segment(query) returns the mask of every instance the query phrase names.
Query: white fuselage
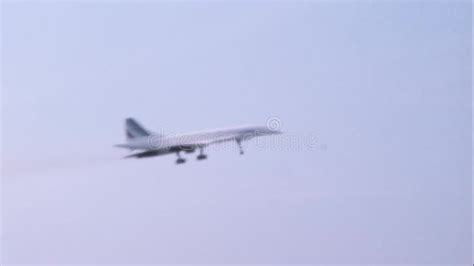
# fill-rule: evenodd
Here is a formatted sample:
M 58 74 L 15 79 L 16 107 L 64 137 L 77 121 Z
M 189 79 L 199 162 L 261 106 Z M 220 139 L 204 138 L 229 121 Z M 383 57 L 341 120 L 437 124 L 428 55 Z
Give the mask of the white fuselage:
M 280 134 L 281 132 L 268 129 L 267 127 L 257 126 L 241 126 L 243 127 L 238 127 L 223 129 L 217 129 L 197 132 L 182 134 L 172 134 L 164 136 L 160 135 L 153 135 L 129 139 L 126 143 L 117 145 L 119 147 L 128 148 L 134 150 L 169 150 L 178 147 L 191 148 L 202 147 L 217 143 L 228 141 L 242 141 L 250 139 L 254 137 L 275 134 Z

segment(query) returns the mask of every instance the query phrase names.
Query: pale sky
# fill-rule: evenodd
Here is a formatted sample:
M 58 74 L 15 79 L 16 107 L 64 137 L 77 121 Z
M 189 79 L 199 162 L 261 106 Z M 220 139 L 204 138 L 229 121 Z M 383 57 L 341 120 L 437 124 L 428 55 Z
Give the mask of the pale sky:
M 470 1 L 373 1 L 302 1 L 298 2 L 282 1 L 181 1 L 176 3 L 153 1 L 55 1 L 38 3 L 5 1 L 2 5 L 2 232 L 1 237 L 2 265 L 21 263 L 37 264 L 282 263 L 437 263 L 442 264 L 471 263 L 472 194 L 471 164 L 472 7 Z M 284 133 L 278 141 L 245 144 L 246 155 L 240 156 L 236 147 L 216 147 L 208 149 L 209 160 L 198 162 L 191 153 L 186 164 L 175 166 L 175 155 L 139 160 L 123 160 L 127 152 L 112 146 L 124 141 L 123 119 L 134 116 L 152 131 L 174 133 L 245 124 L 264 125 L 271 116 L 280 120 Z M 316 140 L 316 145 L 288 147 L 288 139 Z

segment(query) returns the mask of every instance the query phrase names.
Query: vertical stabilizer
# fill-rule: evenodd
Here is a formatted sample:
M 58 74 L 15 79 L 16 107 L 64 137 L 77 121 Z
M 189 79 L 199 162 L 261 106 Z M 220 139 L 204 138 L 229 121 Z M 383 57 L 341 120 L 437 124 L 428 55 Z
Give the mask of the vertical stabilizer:
M 125 128 L 126 138 L 128 139 L 132 139 L 134 138 L 148 136 L 152 134 L 135 120 L 136 119 L 131 118 L 127 118 L 125 121 Z

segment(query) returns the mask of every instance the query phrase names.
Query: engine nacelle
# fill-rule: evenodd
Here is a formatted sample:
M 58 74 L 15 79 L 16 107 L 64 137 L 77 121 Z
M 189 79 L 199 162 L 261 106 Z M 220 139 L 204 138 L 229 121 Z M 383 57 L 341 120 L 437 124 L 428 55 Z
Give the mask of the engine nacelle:
M 184 149 L 184 152 L 187 153 L 194 153 L 195 151 L 195 149 Z

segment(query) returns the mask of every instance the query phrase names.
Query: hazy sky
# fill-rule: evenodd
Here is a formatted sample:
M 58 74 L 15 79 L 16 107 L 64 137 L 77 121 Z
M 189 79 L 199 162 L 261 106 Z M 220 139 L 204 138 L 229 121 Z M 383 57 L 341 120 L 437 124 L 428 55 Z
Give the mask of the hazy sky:
M 2 3 L 2 264 L 27 263 L 370 263 L 470 263 L 472 247 L 471 147 L 472 8 L 470 1 L 368 2 L 289 1 L 177 2 L 86 1 L 25 3 Z M 174 165 L 175 155 L 143 160 L 122 160 L 128 152 L 112 147 L 124 140 L 123 120 L 132 115 L 154 131 L 173 133 L 244 124 L 265 124 L 269 117 L 278 117 L 286 134 L 276 140 L 245 144 L 246 155 L 240 156 L 236 147 L 210 148 L 208 161 L 197 162 L 191 153 L 185 165 Z M 290 138 L 304 144 L 290 147 Z M 317 143 L 306 146 L 308 138 Z

